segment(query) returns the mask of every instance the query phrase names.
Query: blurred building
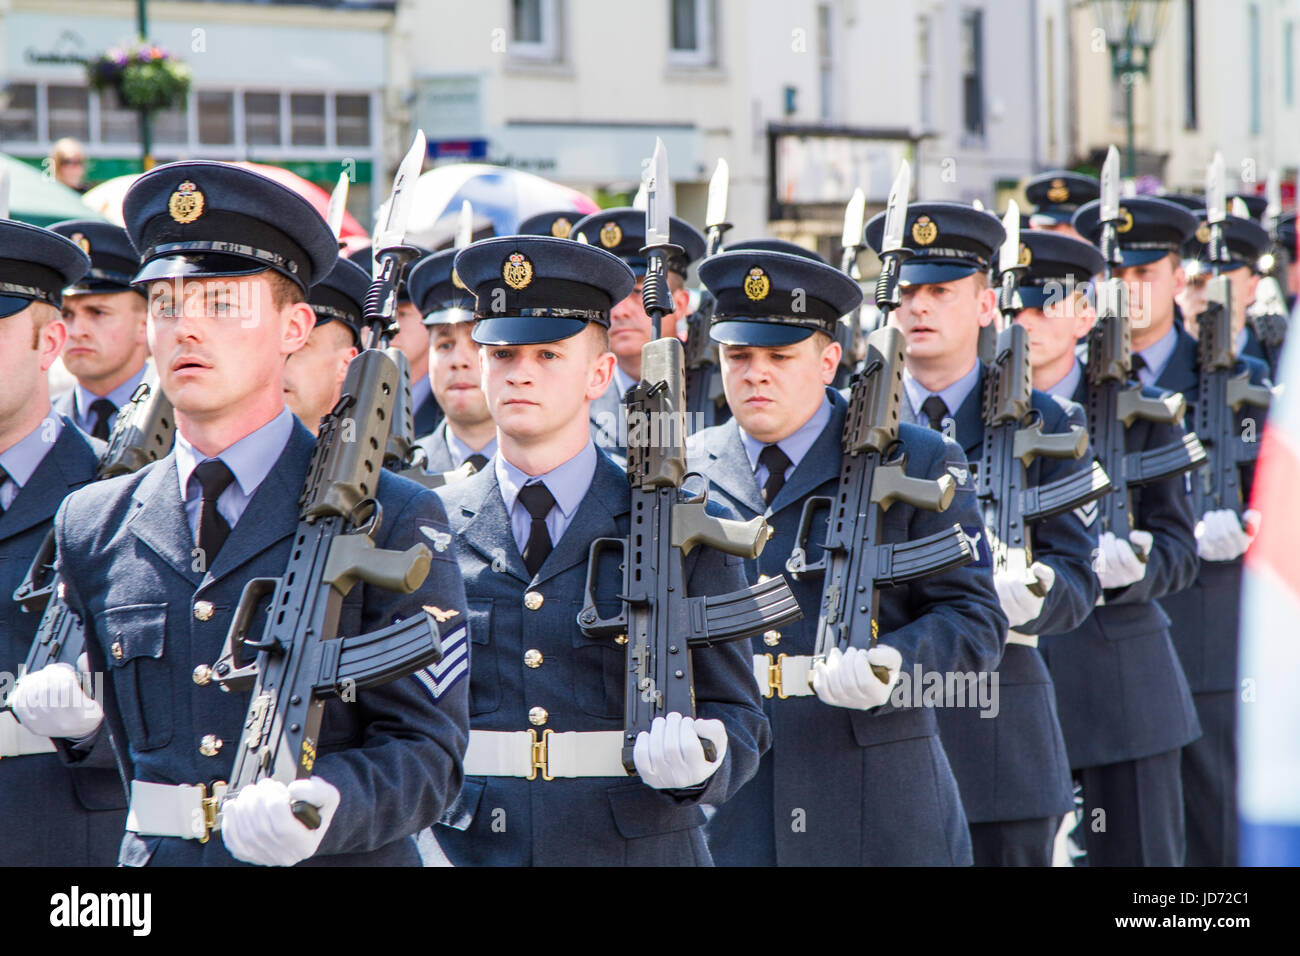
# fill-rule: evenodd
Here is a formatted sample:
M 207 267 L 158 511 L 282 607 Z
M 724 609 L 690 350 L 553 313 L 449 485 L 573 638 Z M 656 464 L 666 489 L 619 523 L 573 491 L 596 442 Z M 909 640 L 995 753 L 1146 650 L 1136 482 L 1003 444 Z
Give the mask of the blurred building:
M 1150 74 L 1138 80 L 1134 90 L 1138 174 L 1156 177 L 1171 191 L 1203 191 L 1207 164 L 1217 149 L 1225 156 L 1230 191 L 1261 192 L 1269 168 L 1278 168 L 1285 184 L 1284 205 L 1294 204 L 1294 180 L 1300 157 L 1300 84 L 1297 59 L 1300 36 L 1300 0 L 1166 0 L 1165 20 L 1152 53 Z M 1091 2 L 1074 8 L 1074 57 L 1077 65 L 1076 122 L 1079 161 L 1098 163 L 1111 142 L 1123 148 L 1125 133 L 1124 89 L 1112 76 L 1105 40 Z
M 344 168 L 354 175 L 348 206 L 365 223 L 371 218 L 371 180 L 388 178 L 384 137 L 385 93 L 393 87 L 388 49 L 395 18 L 395 2 L 221 2 L 217 0 L 149 0 L 149 38 L 187 62 L 194 82 L 185 107 L 156 115 L 153 121 L 153 155 L 159 163 L 183 158 L 242 159 L 281 165 L 329 188 Z M 131 44 L 136 38 L 135 0 L 0 0 L 0 150 L 38 163 L 61 136 L 82 140 L 91 161 L 87 177 L 94 182 L 139 170 L 140 136 L 137 114 L 122 107 L 115 93 L 98 94 L 87 87 L 84 62 L 112 46 Z

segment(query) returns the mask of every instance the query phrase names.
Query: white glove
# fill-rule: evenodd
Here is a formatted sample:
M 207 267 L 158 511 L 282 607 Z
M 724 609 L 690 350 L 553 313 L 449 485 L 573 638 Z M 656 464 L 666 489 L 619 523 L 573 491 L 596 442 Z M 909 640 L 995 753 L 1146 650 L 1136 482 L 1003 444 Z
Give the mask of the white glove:
M 1138 556 L 1149 554 L 1154 538 L 1148 531 L 1131 531 L 1128 540 L 1117 538 L 1113 532 L 1108 531 L 1101 534 L 1094 569 L 1103 588 L 1116 588 L 1128 586 L 1140 580 L 1145 576 L 1147 563 Z
M 812 686 L 818 697 L 829 705 L 861 710 L 866 710 L 885 704 L 899 679 L 902 661 L 899 651 L 886 645 L 877 645 L 868 649 L 849 648 L 847 652 L 841 652 L 838 647 L 832 649 L 824 661 L 816 661 L 812 676 Z M 888 681 L 881 681 L 872 670 L 872 665 L 884 667 L 888 673 Z
M 1246 551 L 1258 530 L 1259 512 L 1248 509 L 1242 516 L 1251 530 L 1245 529 L 1235 513 L 1230 508 L 1207 512 L 1195 527 L 1198 555 L 1205 561 L 1229 561 L 1239 557 Z
M 1028 568 L 1043 588 L 1043 596 L 1036 596 L 1031 592 L 1027 583 L 1019 574 L 1001 570 L 993 575 L 996 591 L 1011 628 L 1016 628 L 1035 618 L 1040 614 L 1047 595 L 1055 581 L 1054 568 L 1036 561 Z
M 643 782 L 654 789 L 679 789 L 693 787 L 709 779 L 721 765 L 726 753 L 727 737 L 724 725 L 717 719 L 696 719 L 672 712 L 665 717 L 656 717 L 652 723 L 651 732 L 639 732 L 634 748 L 634 764 Z M 710 740 L 716 749 L 716 758 L 712 763 L 706 759 L 700 737 Z
M 235 798 L 222 805 L 221 831 L 225 846 L 232 856 L 246 862 L 267 866 L 291 866 L 313 855 L 319 847 L 340 801 L 339 791 L 319 776 L 296 780 L 287 785 L 268 777 L 242 789 Z M 291 814 L 291 805 L 300 799 L 318 807 L 321 820 L 318 829 L 310 830 Z
M 99 702 L 86 695 L 77 672 L 69 663 L 55 663 L 19 679 L 9 697 L 9 702 L 18 721 L 31 732 L 40 736 L 77 740 L 85 738 L 95 732 L 103 720 L 104 714 Z

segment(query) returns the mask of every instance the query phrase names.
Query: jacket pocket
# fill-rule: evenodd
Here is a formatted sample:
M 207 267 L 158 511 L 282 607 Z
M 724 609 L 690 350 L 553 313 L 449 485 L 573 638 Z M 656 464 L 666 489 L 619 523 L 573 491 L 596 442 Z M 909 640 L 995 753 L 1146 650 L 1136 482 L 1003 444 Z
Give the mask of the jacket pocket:
M 149 604 L 109 608 L 99 615 L 96 624 L 97 636 L 107 649 L 106 658 L 122 719 L 132 747 L 141 752 L 157 749 L 170 742 L 173 732 L 173 705 L 168 666 L 164 660 L 167 604 Z
M 438 824 L 462 832 L 468 831 L 473 823 L 487 785 L 483 778 L 467 776 L 457 797 L 438 820 Z
M 615 824 L 620 834 L 627 839 L 636 839 L 702 827 L 706 821 L 705 813 L 699 804 L 676 804 L 668 797 L 639 782 L 631 786 L 623 785 L 608 789 L 607 794 Z
M 608 719 L 618 719 L 624 716 L 625 677 L 627 665 L 627 645 L 616 644 L 613 636 L 593 638 L 587 636 L 575 625 L 572 629 L 573 665 L 572 670 L 575 701 L 582 712 L 590 716 Z M 582 607 L 580 603 L 574 602 L 571 619 L 575 620 Z
M 470 715 L 475 716 L 493 712 L 499 709 L 501 704 L 501 683 L 497 650 L 491 641 L 493 621 L 493 603 L 491 599 L 469 599 L 467 608 L 470 640 L 472 645 L 470 657 Z

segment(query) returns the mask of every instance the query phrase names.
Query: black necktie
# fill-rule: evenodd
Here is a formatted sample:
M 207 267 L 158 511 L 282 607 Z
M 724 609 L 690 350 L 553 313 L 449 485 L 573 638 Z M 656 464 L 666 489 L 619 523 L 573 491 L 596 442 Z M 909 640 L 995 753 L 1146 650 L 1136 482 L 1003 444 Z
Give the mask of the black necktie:
M 942 398 L 937 395 L 931 395 L 922 403 L 921 411 L 928 419 L 930 428 L 941 432 L 943 419 L 948 415 L 948 409 Z
M 1133 353 L 1131 357 L 1131 370 L 1134 378 L 1140 378 L 1139 373 L 1148 368 L 1146 360 L 1139 354 Z
M 475 453 L 468 456 L 465 460 L 473 466 L 476 473 L 482 470 L 489 460 L 488 457 L 480 453 Z
M 10 480 L 10 476 L 4 467 L 0 464 L 0 490 L 4 489 L 6 482 Z M 0 516 L 3 516 L 5 509 L 4 503 L 0 503 Z
M 91 437 L 102 440 L 107 440 L 110 433 L 109 420 L 113 414 L 117 412 L 117 408 L 110 400 L 103 398 L 98 398 L 90 404 L 88 411 L 97 416 L 91 430 Z
M 519 492 L 518 498 L 531 517 L 529 536 L 522 553 L 526 570 L 530 576 L 535 575 L 551 552 L 552 544 L 545 521 L 546 517 L 555 503 L 555 499 L 543 482 L 525 485 Z
M 225 463 L 218 459 L 210 459 L 200 463 L 193 472 L 202 489 L 197 541 L 198 548 L 203 552 L 205 565 L 210 567 L 230 533 L 230 526 L 217 510 L 217 499 L 235 478 Z
M 758 458 L 759 465 L 767 467 L 768 477 L 762 489 L 762 495 L 764 502 L 770 504 L 775 498 L 785 483 L 785 471 L 792 463 L 790 458 L 775 444 L 768 444 L 760 452 Z

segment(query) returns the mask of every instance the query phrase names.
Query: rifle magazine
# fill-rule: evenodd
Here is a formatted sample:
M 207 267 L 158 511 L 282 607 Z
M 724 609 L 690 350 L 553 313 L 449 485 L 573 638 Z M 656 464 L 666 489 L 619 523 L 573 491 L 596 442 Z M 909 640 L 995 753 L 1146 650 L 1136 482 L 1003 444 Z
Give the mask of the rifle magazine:
M 700 602 L 704 610 L 703 632 L 698 632 L 689 639 L 691 646 L 709 645 L 737 640 L 794 623 L 803 617 L 797 601 L 783 577 L 777 576 L 765 581 L 727 594 L 693 599 Z
M 1112 486 L 1109 478 L 1100 464 L 1094 460 L 1089 469 L 1077 472 L 1047 484 L 1024 490 L 1022 514 L 1025 523 L 1039 521 L 1069 511 L 1100 498 L 1111 490 Z
M 343 689 L 364 689 L 393 681 L 438 662 L 443 654 L 438 628 L 426 611 L 374 632 L 322 642 L 320 664 L 313 690 L 319 696 L 343 693 Z
M 975 559 L 974 549 L 958 524 L 954 524 L 949 529 L 910 541 L 878 546 L 877 584 L 881 586 L 897 585 L 914 579 L 960 567 Z

